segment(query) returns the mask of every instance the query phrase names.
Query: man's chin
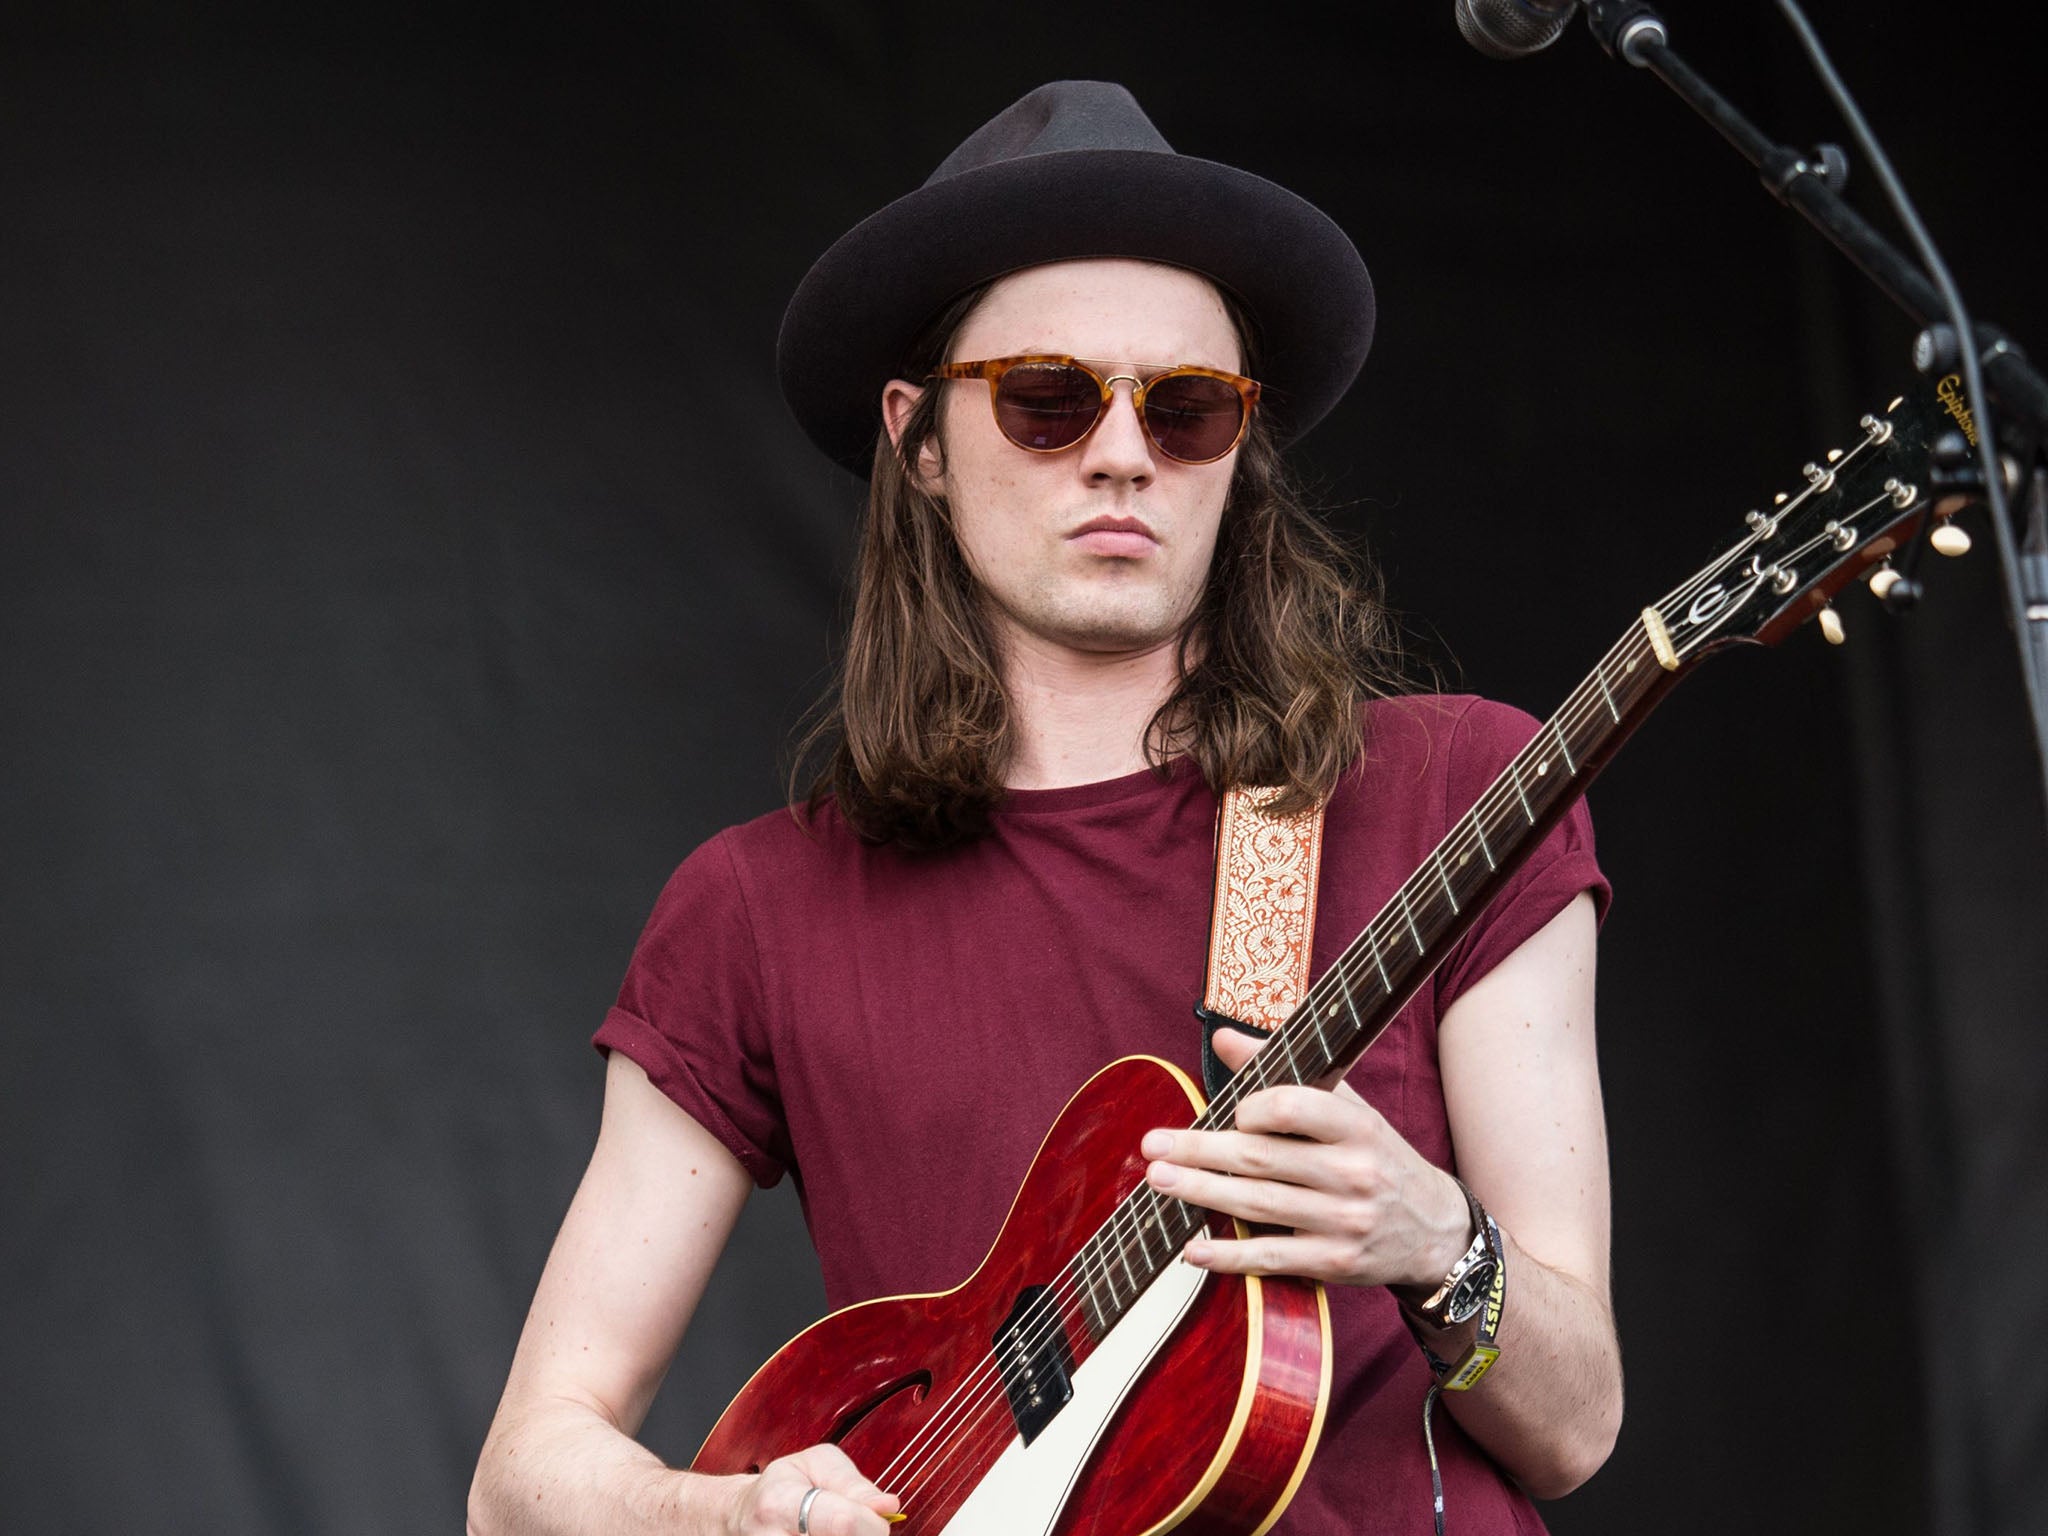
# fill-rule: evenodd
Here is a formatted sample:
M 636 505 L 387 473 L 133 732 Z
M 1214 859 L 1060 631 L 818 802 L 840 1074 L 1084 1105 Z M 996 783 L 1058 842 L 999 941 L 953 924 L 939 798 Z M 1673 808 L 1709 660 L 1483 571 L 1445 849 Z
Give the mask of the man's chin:
M 1125 659 L 1156 652 L 1178 640 L 1181 624 L 1155 616 L 1120 616 L 1112 618 L 1093 615 L 1079 621 L 1032 625 L 1031 632 L 1043 643 L 1109 660 Z
M 1107 660 L 1144 655 L 1176 642 L 1189 614 L 1158 592 L 1095 593 L 1059 595 L 1068 600 L 998 605 L 1005 626 L 1028 636 L 1039 645 L 1097 656 Z

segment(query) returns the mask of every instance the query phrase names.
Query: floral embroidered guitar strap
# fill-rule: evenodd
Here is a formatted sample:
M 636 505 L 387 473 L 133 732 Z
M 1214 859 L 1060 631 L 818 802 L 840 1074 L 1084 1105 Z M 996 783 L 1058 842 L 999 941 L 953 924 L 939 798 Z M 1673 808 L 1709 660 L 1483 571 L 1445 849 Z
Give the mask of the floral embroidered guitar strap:
M 1274 787 L 1230 789 L 1223 797 L 1218 813 L 1211 925 L 1204 997 L 1195 1010 L 1203 1025 L 1202 1056 L 1205 1091 L 1213 1098 L 1230 1075 L 1213 1050 L 1216 1030 L 1229 1027 L 1261 1038 L 1280 1027 L 1306 993 L 1311 961 L 1323 826 L 1323 803 L 1290 815 L 1277 815 L 1266 809 L 1281 791 Z

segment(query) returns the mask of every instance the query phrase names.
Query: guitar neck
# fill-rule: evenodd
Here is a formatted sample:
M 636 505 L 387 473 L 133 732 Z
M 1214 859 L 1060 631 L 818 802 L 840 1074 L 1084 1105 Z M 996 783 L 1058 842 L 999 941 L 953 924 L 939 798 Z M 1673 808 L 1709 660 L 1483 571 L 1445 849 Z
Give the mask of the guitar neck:
M 1205 1129 L 1228 1128 L 1242 1097 L 1268 1086 L 1318 1082 L 1354 1064 L 1476 921 L 1494 897 L 1673 684 L 1679 667 L 1657 608 L 1649 608 L 1623 635 L 1316 982 L 1264 1050 L 1216 1096 L 1197 1125 Z
M 1476 921 L 1489 902 L 1677 679 L 1679 664 L 1658 609 L 1650 607 L 1625 633 L 1319 979 L 1257 1057 L 1227 1083 L 1194 1124 L 1199 1129 L 1228 1129 L 1243 1097 L 1269 1086 L 1318 1082 L 1355 1063 Z M 1068 1269 L 1089 1330 L 1098 1340 L 1208 1219 L 1207 1213 L 1142 1186 L 1072 1260 Z

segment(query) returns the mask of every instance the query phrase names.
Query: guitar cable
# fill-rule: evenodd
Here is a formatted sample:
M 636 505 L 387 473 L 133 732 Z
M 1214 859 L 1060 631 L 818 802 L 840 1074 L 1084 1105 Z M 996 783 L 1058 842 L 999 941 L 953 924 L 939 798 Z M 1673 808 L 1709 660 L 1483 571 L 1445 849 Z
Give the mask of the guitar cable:
M 1433 1410 L 1444 1391 L 1466 1391 L 1477 1385 L 1501 1354 L 1496 1338 L 1504 1307 L 1506 1275 L 1505 1255 L 1498 1224 L 1461 1180 L 1459 1184 L 1478 1219 L 1495 1267 L 1487 1296 L 1481 1307 L 1475 1340 L 1455 1366 L 1438 1357 L 1422 1334 L 1419 1322 L 1404 1305 L 1400 1311 L 1421 1349 L 1434 1379 L 1426 1392 L 1422 1410 L 1422 1424 L 1431 1475 L 1434 1536 L 1445 1536 L 1446 1522 L 1443 1478 L 1433 1431 Z

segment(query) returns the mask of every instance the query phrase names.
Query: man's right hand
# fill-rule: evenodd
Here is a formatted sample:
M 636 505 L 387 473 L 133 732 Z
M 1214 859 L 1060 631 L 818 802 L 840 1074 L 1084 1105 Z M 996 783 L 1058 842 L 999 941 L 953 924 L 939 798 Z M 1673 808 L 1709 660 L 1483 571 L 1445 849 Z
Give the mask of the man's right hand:
M 799 1536 L 799 1515 L 805 1496 L 814 1488 L 820 1490 L 810 1505 L 805 1526 L 806 1536 L 884 1536 L 892 1527 L 884 1517 L 897 1511 L 898 1501 L 864 1477 L 839 1447 L 821 1444 L 770 1462 L 757 1477 L 740 1480 L 725 1526 L 731 1536 Z

